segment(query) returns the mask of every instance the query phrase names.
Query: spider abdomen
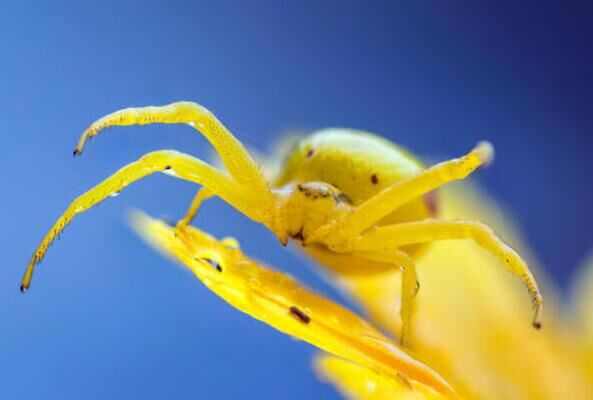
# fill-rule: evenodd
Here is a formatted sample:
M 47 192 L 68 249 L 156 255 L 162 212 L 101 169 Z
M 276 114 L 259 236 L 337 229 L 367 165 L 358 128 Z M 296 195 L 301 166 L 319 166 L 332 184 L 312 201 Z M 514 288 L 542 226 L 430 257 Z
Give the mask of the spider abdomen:
M 358 205 L 392 184 L 416 175 L 425 168 L 424 164 L 406 150 L 387 140 L 367 132 L 344 129 L 332 128 L 318 131 L 298 142 L 287 156 L 286 160 L 273 183 L 273 187 L 281 187 L 291 183 L 318 182 L 328 183 L 342 192 L 351 200 L 353 205 Z M 381 221 L 380 225 L 423 219 L 434 216 L 436 209 L 434 196 L 415 200 L 391 214 Z

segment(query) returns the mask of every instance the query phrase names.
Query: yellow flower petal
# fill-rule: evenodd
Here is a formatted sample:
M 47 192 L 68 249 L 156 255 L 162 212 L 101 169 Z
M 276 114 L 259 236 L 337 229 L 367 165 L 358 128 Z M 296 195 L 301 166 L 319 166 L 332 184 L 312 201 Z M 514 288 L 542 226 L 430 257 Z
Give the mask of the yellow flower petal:
M 576 329 L 580 332 L 580 340 L 583 349 L 582 354 L 583 361 L 590 374 L 591 380 L 593 383 L 593 253 L 583 264 L 577 276 L 575 287 L 573 293 L 573 301 L 575 304 Z
M 388 379 L 396 379 L 399 374 L 455 398 L 453 390 L 443 378 L 427 366 L 411 357 L 365 321 L 345 308 L 305 288 L 289 276 L 262 266 L 243 255 L 235 244 L 229 245 L 229 240 L 218 241 L 210 236 L 192 227 L 177 231 L 163 222 L 137 212 L 133 217 L 133 224 L 138 233 L 163 253 L 177 260 L 189 269 L 213 292 L 238 309 L 286 334 L 308 342 L 327 352 L 354 362 L 382 374 Z
M 326 354 L 319 354 L 315 359 L 315 368 L 321 379 L 327 380 L 333 383 L 343 395 L 349 399 L 366 400 L 434 400 L 445 399 L 442 395 L 416 382 L 406 382 L 404 379 L 396 380 L 389 378 L 356 364 L 347 361 L 337 357 Z

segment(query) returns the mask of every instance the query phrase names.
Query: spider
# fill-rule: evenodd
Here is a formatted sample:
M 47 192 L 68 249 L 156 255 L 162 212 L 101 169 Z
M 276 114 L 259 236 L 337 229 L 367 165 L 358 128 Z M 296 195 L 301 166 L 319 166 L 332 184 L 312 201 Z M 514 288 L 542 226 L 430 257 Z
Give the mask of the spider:
M 499 258 L 507 269 L 524 283 L 531 298 L 534 310 L 532 324 L 537 329 L 541 328 L 540 318 L 543 300 L 536 281 L 523 259 L 487 226 L 479 222 L 462 220 L 450 221 L 438 219 L 438 205 L 433 195 L 434 190 L 452 181 L 463 179 L 493 159 L 493 147 L 487 142 L 482 142 L 464 156 L 426 167 L 411 154 L 391 142 L 370 133 L 338 128 L 320 130 L 303 139 L 290 151 L 277 175 L 269 182 L 252 156 L 224 125 L 207 108 L 192 102 L 176 102 L 168 105 L 126 108 L 107 115 L 92 123 L 83 133 L 74 151 L 74 156 L 82 154 L 86 141 L 109 127 L 152 124 L 188 124 L 204 135 L 216 151 L 228 173 L 220 170 L 190 155 L 170 150 L 153 151 L 125 166 L 74 200 L 54 224 L 33 254 L 21 283 L 21 292 L 28 290 L 35 267 L 43 258 L 49 246 L 74 217 L 146 176 L 159 172 L 201 185 L 185 216 L 177 223 L 180 230 L 191 222 L 203 202 L 213 196 L 218 196 L 251 219 L 264 225 L 285 245 L 292 238 L 308 254 L 325 266 L 339 274 L 376 274 L 386 270 L 401 269 L 402 274 L 400 342 L 405 344 L 410 334 L 414 298 L 419 286 L 414 262 L 431 242 L 442 240 L 469 239 Z

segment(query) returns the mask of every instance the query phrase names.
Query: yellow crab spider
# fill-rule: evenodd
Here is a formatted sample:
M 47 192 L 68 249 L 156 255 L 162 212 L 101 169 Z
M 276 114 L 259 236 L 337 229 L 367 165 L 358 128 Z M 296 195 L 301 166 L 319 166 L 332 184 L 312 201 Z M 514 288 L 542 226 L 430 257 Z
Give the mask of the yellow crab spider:
M 43 239 L 31 259 L 22 281 L 21 288 L 24 292 L 29 286 L 35 266 L 41 261 L 53 240 L 75 216 L 136 181 L 156 172 L 163 172 L 178 178 L 202 185 L 181 225 L 189 223 L 202 202 L 213 195 L 220 197 L 251 219 L 264 225 L 285 245 L 290 237 L 303 246 L 304 251 L 330 269 L 342 274 L 372 274 L 397 267 L 402 270 L 402 327 L 399 337 L 403 344 L 410 334 L 413 299 L 418 288 L 414 260 L 429 243 L 440 240 L 470 239 L 500 259 L 508 270 L 523 281 L 531 297 L 534 309 L 533 326 L 539 328 L 543 301 L 537 284 L 527 265 L 517 253 L 503 242 L 485 225 L 472 221 L 444 221 L 437 218 L 436 203 L 431 195 L 434 190 L 452 181 L 464 179 L 478 168 L 490 162 L 493 156 L 492 146 L 484 141 L 464 156 L 446 161 L 427 168 L 406 151 L 386 140 L 369 133 L 342 129 L 324 129 L 300 141 L 287 156 L 281 169 L 269 183 L 258 165 L 244 147 L 212 113 L 201 105 L 190 102 L 177 102 L 168 105 L 123 109 L 105 116 L 90 125 L 81 136 L 73 155 L 81 154 L 87 140 L 97 135 L 106 128 L 114 126 L 154 124 L 188 124 L 204 135 L 218 153 L 228 173 L 223 172 L 192 156 L 174 151 L 157 151 L 149 153 L 123 168 L 73 201 Z
M 206 233 L 190 226 L 177 229 L 138 211 L 132 214 L 132 225 L 141 236 L 160 251 L 184 265 L 208 288 L 232 306 L 288 335 L 303 340 L 327 352 L 378 373 L 389 381 L 410 383 L 407 379 L 422 383 L 448 398 L 457 398 L 454 389 L 435 371 L 410 356 L 363 319 L 349 310 L 304 287 L 291 277 L 260 264 L 242 253 L 236 240 L 229 238 L 217 240 Z

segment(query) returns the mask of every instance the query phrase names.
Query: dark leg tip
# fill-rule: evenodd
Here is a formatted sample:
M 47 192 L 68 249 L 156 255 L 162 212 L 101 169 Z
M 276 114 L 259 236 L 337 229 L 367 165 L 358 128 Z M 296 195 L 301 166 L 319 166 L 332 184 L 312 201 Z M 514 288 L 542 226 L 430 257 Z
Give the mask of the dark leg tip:
M 80 155 L 81 153 L 81 151 L 77 148 L 76 147 L 73 151 L 73 156 L 75 157 Z
M 26 293 L 28 289 L 29 288 L 24 285 L 22 283 L 19 287 L 20 292 L 22 293 Z
M 539 330 L 543 327 L 542 326 L 541 322 L 537 321 L 536 321 L 532 323 L 533 327 L 537 330 Z

